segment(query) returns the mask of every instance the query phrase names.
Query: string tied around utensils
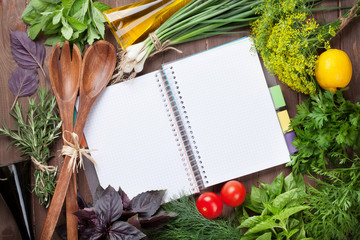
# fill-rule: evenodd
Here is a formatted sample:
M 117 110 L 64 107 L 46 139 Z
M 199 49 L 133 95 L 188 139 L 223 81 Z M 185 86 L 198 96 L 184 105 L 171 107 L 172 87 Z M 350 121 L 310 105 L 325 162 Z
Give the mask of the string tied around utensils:
M 64 145 L 61 151 L 61 155 L 66 155 L 70 157 L 69 165 L 68 166 L 69 170 L 73 169 L 72 170 L 73 172 L 78 171 L 79 168 L 84 168 L 84 164 L 83 157 L 85 157 L 91 161 L 96 167 L 98 165 L 97 164 L 94 159 L 93 159 L 89 153 L 93 151 L 98 151 L 94 149 L 87 149 L 81 146 L 79 142 L 79 137 L 76 133 L 68 131 L 64 131 L 62 135 L 64 142 L 68 145 Z M 65 133 L 69 133 L 72 141 L 68 141 L 65 137 Z M 76 162 L 77 158 L 79 158 L 79 162 Z

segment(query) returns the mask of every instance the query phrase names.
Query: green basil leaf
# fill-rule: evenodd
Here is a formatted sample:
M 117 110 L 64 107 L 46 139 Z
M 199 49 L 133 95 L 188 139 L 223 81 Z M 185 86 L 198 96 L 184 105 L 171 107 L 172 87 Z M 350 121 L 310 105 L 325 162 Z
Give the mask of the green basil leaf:
M 60 36 L 54 35 L 56 36 L 51 36 L 46 39 L 45 43 L 46 45 L 55 46 L 59 41 L 60 43 Z
M 284 180 L 283 173 L 281 172 L 274 180 L 270 185 L 269 194 L 270 200 L 274 199 L 277 196 L 282 193 L 283 186 Z
M 285 176 L 284 183 L 284 187 L 285 191 L 288 191 L 293 189 L 297 187 L 297 182 L 295 181 L 293 173 L 290 173 L 286 178 Z
M 254 216 L 250 217 L 243 221 L 239 227 L 240 228 L 249 228 L 253 227 L 259 223 L 265 220 L 266 218 L 264 216 L 256 215 L 258 216 Z
M 98 1 L 94 1 L 96 2 L 93 2 L 93 5 L 102 13 L 107 10 L 111 9 L 112 8 L 108 5 L 104 3 Z
M 293 199 L 295 195 L 298 190 L 297 188 L 296 188 L 284 193 L 283 193 L 279 195 L 272 201 L 272 205 L 277 208 L 281 210 L 282 209 Z
M 287 238 L 289 239 L 300 230 L 298 229 L 293 229 L 287 234 Z
M 271 232 L 268 232 L 263 234 L 257 238 L 255 239 L 258 240 L 271 240 L 272 234 Z
M 55 14 L 52 20 L 53 25 L 55 25 L 59 23 L 61 19 L 62 15 L 62 11 L 58 11 L 54 12 Z
M 295 228 L 299 226 L 300 222 L 298 219 L 293 218 L 289 220 L 289 229 L 291 229 Z
M 273 215 L 274 213 L 274 215 L 279 213 L 281 209 L 278 208 L 269 203 L 264 202 L 263 204 L 265 208 L 269 210 Z M 261 214 L 264 215 L 264 212 Z
M 268 219 L 269 220 L 265 221 L 259 223 L 253 227 L 249 229 L 248 230 L 245 234 L 246 235 L 256 233 L 269 229 L 277 227 L 280 227 L 280 225 Z
M 252 186 L 252 188 L 250 198 L 251 204 L 259 213 L 264 209 L 263 202 L 268 202 L 269 200 L 268 194 L 267 194 L 265 190 L 257 188 L 254 186 Z
M 288 208 L 283 209 L 278 215 L 273 216 L 274 219 L 277 219 L 283 221 L 290 217 L 291 216 L 297 213 L 307 209 L 309 208 L 309 206 L 305 206 L 299 205 L 301 206 L 296 206 Z
M 86 30 L 87 29 L 87 25 L 86 25 L 79 21 L 69 16 L 67 17 L 66 18 L 72 27 L 77 30 L 81 32 Z

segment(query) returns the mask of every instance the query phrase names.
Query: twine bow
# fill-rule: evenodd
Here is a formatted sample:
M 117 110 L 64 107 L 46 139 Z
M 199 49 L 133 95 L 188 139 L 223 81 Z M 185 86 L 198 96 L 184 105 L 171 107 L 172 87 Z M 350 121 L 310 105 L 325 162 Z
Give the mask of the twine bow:
M 88 154 L 93 151 L 98 151 L 96 150 L 92 150 L 83 148 L 79 143 L 79 138 L 77 134 L 73 132 L 65 131 L 64 132 L 62 136 L 64 141 L 67 145 L 64 145 L 61 152 L 62 155 L 66 155 L 70 157 L 71 157 L 69 163 L 68 169 L 70 170 L 72 168 L 73 172 L 78 171 L 78 168 L 84 167 L 83 158 L 83 156 L 87 158 L 96 166 L 97 166 L 97 164 L 93 158 Z M 71 139 L 72 137 L 72 142 L 66 140 L 64 133 L 66 132 L 70 133 Z M 79 156 L 79 160 L 77 164 L 76 161 Z
M 45 165 L 38 161 L 32 156 L 31 155 L 31 160 L 37 169 L 38 169 L 43 172 L 50 171 L 48 172 L 53 172 L 57 170 L 57 168 L 53 166 L 51 166 Z
M 169 50 L 173 50 L 179 53 L 181 53 L 183 52 L 174 47 L 168 46 L 170 45 L 170 41 L 169 39 L 165 41 L 162 44 L 161 42 L 158 38 L 155 33 L 149 33 L 149 36 L 156 50 L 149 56 L 151 57 L 158 53 L 163 52 Z

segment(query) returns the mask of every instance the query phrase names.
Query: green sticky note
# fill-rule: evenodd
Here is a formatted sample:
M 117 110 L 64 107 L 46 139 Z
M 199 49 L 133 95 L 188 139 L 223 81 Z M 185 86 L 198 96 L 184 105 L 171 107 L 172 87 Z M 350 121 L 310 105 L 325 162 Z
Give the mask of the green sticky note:
M 277 85 L 272 87 L 271 86 L 270 90 L 274 104 L 274 105 L 276 109 L 281 109 L 279 108 L 284 107 L 286 106 L 284 98 L 282 94 L 282 93 L 281 89 L 279 85 Z

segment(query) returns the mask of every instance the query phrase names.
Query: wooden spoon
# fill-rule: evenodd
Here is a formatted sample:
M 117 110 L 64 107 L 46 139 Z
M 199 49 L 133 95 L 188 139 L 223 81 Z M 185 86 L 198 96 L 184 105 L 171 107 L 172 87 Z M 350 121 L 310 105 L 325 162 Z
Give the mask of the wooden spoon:
M 62 130 L 64 134 L 66 131 L 73 132 L 73 116 L 75 103 L 80 84 L 80 73 L 82 62 L 82 58 L 81 53 L 77 46 L 73 44 L 73 52 L 71 58 L 71 52 L 69 42 L 65 41 L 60 52 L 60 43 L 57 44 L 52 50 L 49 57 L 49 61 L 48 65 L 51 85 L 57 101 L 62 121 Z M 68 190 L 66 201 L 67 235 L 69 239 L 77 240 L 78 230 L 78 218 L 72 213 L 78 210 L 77 201 L 77 197 L 76 174 L 73 174 Z
M 80 87 L 78 115 L 75 124 L 74 131 L 79 137 L 81 140 L 87 117 L 94 102 L 106 86 L 110 79 L 114 70 L 116 62 L 116 52 L 114 46 L 108 42 L 104 41 L 98 41 L 87 49 L 82 62 Z M 45 240 L 50 240 L 52 236 L 61 210 L 72 173 L 72 168 L 69 170 L 70 157 L 66 156 L 60 173 L 53 197 L 45 220 L 40 239 Z

